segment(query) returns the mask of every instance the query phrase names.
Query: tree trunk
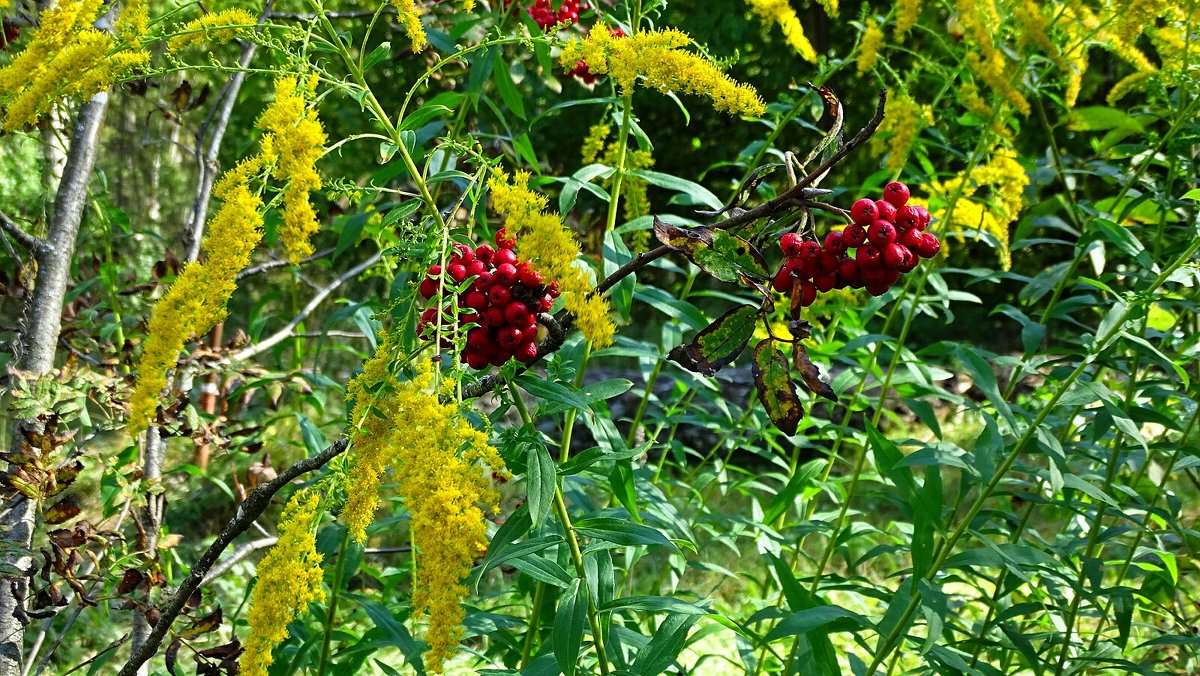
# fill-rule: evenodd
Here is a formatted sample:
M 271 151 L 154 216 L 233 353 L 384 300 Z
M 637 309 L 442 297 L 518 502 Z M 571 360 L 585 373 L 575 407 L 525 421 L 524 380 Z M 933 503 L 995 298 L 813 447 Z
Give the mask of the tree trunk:
M 35 286 L 28 306 L 25 325 L 20 330 L 15 355 L 17 367 L 32 377 L 43 377 L 53 369 L 61 327 L 62 312 L 77 237 L 87 198 L 89 182 L 94 168 L 99 137 L 108 103 L 108 93 L 101 92 L 80 108 L 55 201 L 45 242 L 35 253 L 38 264 Z M 27 584 L 26 577 L 6 579 L 0 586 L 0 676 L 18 676 L 21 672 L 24 627 L 16 611 L 22 611 Z M 6 531 L 3 537 L 26 549 L 30 546 L 35 525 L 36 503 L 19 494 L 6 500 L 0 513 L 0 530 Z M 37 429 L 40 423 L 34 420 L 16 420 L 11 441 L 15 450 L 21 442 L 23 429 Z M 27 571 L 33 559 L 27 554 L 4 558 L 4 563 Z

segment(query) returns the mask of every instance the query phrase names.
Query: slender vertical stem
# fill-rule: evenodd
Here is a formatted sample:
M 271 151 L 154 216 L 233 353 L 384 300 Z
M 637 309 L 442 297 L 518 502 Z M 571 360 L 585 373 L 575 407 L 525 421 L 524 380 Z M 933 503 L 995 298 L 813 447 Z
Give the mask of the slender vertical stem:
M 343 581 L 346 556 L 349 540 L 349 529 L 344 529 L 340 544 L 335 566 L 334 577 L 327 611 L 322 644 L 322 649 L 316 673 L 320 676 L 326 674 L 331 656 L 332 636 L 336 620 L 336 615 L 339 596 Z

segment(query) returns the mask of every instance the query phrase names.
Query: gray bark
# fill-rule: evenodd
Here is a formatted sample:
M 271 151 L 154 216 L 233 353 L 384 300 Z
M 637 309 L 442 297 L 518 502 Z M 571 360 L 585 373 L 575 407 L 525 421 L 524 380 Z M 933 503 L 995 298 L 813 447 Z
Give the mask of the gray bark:
M 108 94 L 101 92 L 80 108 L 55 201 L 44 246 L 36 252 L 38 269 L 33 292 L 19 339 L 14 346 L 17 367 L 32 377 L 43 377 L 52 370 L 61 327 L 62 311 L 77 237 L 87 199 L 88 187 L 94 167 L 99 137 L 108 103 Z M 24 627 L 16 613 L 28 587 L 24 577 L 0 583 L 0 676 L 17 676 L 21 673 Z M 19 495 L 6 500 L 0 513 L 0 530 L 6 538 L 25 548 L 29 548 L 35 527 L 36 503 Z M 15 450 L 20 443 L 23 429 L 37 428 L 37 420 L 16 420 L 11 441 Z M 4 563 L 27 570 L 33 561 L 29 555 L 5 557 Z

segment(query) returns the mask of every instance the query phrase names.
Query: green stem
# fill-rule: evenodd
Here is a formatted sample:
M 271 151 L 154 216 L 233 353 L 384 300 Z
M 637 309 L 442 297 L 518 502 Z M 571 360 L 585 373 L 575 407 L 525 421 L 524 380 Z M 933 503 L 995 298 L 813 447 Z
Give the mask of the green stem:
M 327 671 L 331 657 L 332 641 L 332 635 L 335 624 L 339 594 L 342 586 L 346 556 L 349 540 L 349 530 L 345 528 L 340 544 L 334 574 L 334 578 L 327 610 L 322 647 L 317 670 L 317 674 L 323 676 Z
M 532 613 L 524 643 L 519 667 L 523 668 L 528 665 L 534 644 L 537 640 L 546 588 L 545 583 L 539 581 L 536 586 L 533 601 Z
M 621 196 L 621 190 L 626 171 L 626 167 L 628 139 L 632 121 L 632 92 L 626 92 L 622 98 L 622 107 L 621 126 L 618 138 L 618 151 L 617 164 L 613 178 L 612 187 L 606 224 L 606 232 L 610 232 L 615 229 Z

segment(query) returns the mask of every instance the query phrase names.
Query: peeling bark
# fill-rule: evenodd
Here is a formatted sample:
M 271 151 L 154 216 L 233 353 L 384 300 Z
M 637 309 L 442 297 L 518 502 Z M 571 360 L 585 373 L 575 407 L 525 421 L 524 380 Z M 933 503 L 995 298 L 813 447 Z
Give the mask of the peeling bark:
M 38 271 L 26 315 L 26 321 L 14 346 L 16 366 L 36 378 L 52 371 L 61 327 L 62 312 L 77 238 L 95 162 L 99 137 L 108 104 L 108 93 L 101 92 L 80 107 L 50 220 L 44 247 L 37 252 Z M 22 610 L 27 583 L 26 578 L 5 579 L 0 586 L 0 676 L 17 676 L 21 673 L 24 627 L 16 612 Z M 20 495 L 7 499 L 0 514 L 0 530 L 5 538 L 22 547 L 29 548 L 35 526 L 36 504 Z M 4 563 L 27 571 L 32 562 L 31 555 L 4 557 Z M 18 445 L 22 429 L 36 429 L 38 421 L 16 420 L 11 442 Z

